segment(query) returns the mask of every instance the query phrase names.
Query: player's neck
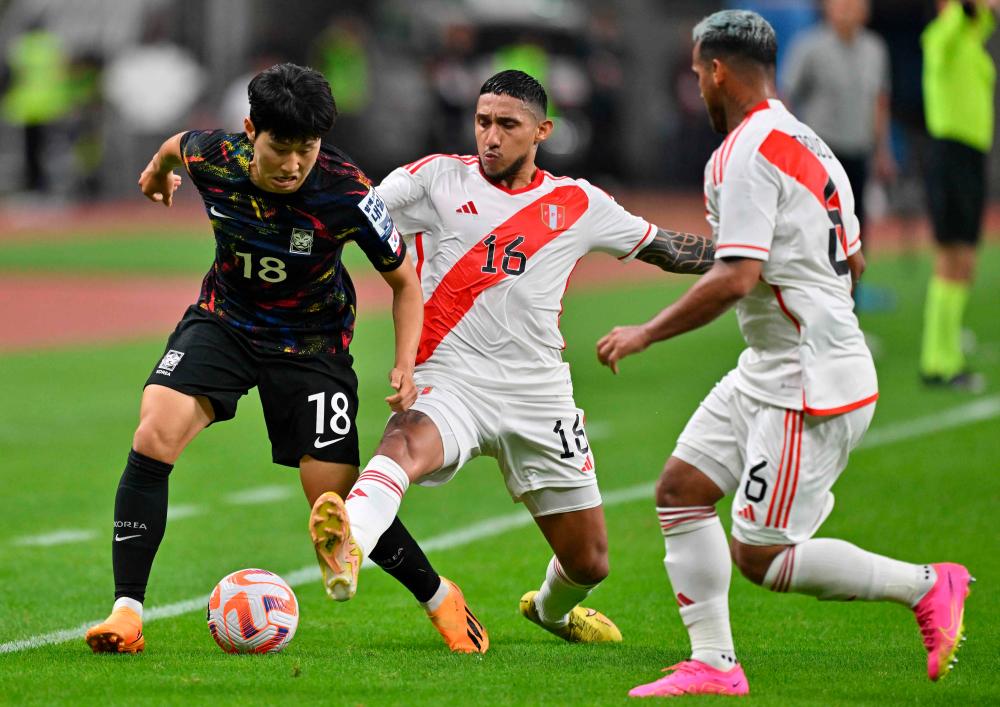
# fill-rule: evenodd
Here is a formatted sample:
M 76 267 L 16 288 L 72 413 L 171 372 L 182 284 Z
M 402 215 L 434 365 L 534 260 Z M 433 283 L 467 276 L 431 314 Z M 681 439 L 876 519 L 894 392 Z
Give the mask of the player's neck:
M 535 180 L 537 173 L 537 168 L 533 162 L 526 164 L 514 174 L 504 176 L 498 179 L 489 180 L 496 184 L 502 186 L 508 190 L 513 191 L 529 186 Z
M 768 100 L 778 98 L 773 83 L 765 81 L 758 84 L 746 87 L 736 95 L 732 96 L 728 102 L 726 113 L 727 121 L 727 131 L 731 132 L 742 123 L 746 116 L 762 103 Z

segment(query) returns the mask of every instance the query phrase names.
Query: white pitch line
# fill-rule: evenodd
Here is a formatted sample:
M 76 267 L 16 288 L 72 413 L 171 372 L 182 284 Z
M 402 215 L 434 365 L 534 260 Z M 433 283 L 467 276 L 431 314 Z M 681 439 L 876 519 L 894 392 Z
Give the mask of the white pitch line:
M 869 449 L 1000 416 L 1000 395 L 986 398 L 933 415 L 871 431 L 859 449 Z M 425 551 L 449 550 L 483 539 L 496 536 L 506 531 L 530 525 L 533 519 L 526 513 L 520 512 L 491 518 L 458 530 L 436 536 L 421 543 Z M 0 654 L 16 652 L 80 639 L 88 628 L 100 620 L 95 620 L 71 629 L 67 629 L 0 644 Z M 144 612 L 144 623 L 169 618 L 206 608 L 207 593 L 202 596 L 149 609 Z M 604 506 L 609 507 L 646 498 L 652 502 L 652 481 L 603 493 Z M 292 587 L 319 580 L 319 571 L 315 564 L 281 574 Z M 366 561 L 363 569 L 374 566 Z
M 934 414 L 906 422 L 902 422 L 870 430 L 863 439 L 859 449 L 869 448 L 887 445 L 899 441 L 922 436 L 994 418 L 1000 415 L 1000 396 L 991 396 Z
M 11 541 L 11 544 L 19 546 L 37 546 L 44 547 L 67 543 L 87 541 L 96 538 L 98 534 L 96 530 L 73 529 L 64 529 L 43 534 L 18 537 Z
M 192 504 L 170 504 L 168 507 L 167 520 L 177 520 L 195 516 L 206 512 L 204 507 Z
M 269 485 L 254 488 L 234 493 L 225 497 L 226 502 L 233 505 L 251 505 L 267 503 L 274 501 L 283 500 L 293 495 L 294 491 L 292 487 L 287 485 Z

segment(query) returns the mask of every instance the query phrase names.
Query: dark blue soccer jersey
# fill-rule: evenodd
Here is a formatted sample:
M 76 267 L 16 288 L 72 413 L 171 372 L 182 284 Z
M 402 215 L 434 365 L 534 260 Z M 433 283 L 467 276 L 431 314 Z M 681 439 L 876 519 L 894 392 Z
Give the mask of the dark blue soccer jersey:
M 356 241 L 378 272 L 393 271 L 405 258 L 405 248 L 381 199 L 372 188 L 370 180 L 336 148 L 324 144 L 315 165 L 300 189 L 289 195 L 266 192 L 253 185 L 248 174 L 254 147 L 246 135 L 214 131 L 188 131 L 181 138 L 181 152 L 187 169 L 204 202 L 216 239 L 216 260 L 204 279 L 198 305 L 245 335 L 256 348 L 269 352 L 308 354 L 346 351 L 351 341 L 355 319 L 355 290 L 340 258 L 346 241 Z

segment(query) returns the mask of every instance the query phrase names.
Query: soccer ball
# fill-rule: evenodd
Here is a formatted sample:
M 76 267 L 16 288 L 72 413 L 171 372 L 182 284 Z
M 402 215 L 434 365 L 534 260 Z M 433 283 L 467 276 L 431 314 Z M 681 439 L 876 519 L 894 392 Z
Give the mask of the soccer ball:
M 217 644 L 228 653 L 264 653 L 280 651 L 290 642 L 296 631 L 299 616 L 297 600 L 290 586 L 278 575 L 262 569 L 245 569 L 228 574 L 216 585 L 208 601 L 207 620 L 209 630 Z

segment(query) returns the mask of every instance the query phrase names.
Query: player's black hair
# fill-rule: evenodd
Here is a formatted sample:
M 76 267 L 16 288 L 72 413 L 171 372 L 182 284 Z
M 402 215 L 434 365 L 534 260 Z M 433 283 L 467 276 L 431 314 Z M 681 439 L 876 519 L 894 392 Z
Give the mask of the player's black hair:
M 525 72 L 517 70 L 504 70 L 487 79 L 480 89 L 480 95 L 486 94 L 505 95 L 521 100 L 538 109 L 543 117 L 547 114 L 547 95 L 545 90 L 537 80 Z
M 337 109 L 328 81 L 321 73 L 311 68 L 290 63 L 276 64 L 256 75 L 249 84 L 250 118 L 258 132 L 269 131 L 277 139 L 283 141 L 309 140 L 324 137 L 331 129 L 336 121 Z
M 755 12 L 744 10 L 724 10 L 713 14 L 705 18 L 694 27 L 692 35 L 693 41 L 700 44 L 700 57 L 705 61 L 719 58 L 748 60 L 762 65 L 767 68 L 772 68 L 776 65 L 777 41 L 774 29 L 765 19 Z

